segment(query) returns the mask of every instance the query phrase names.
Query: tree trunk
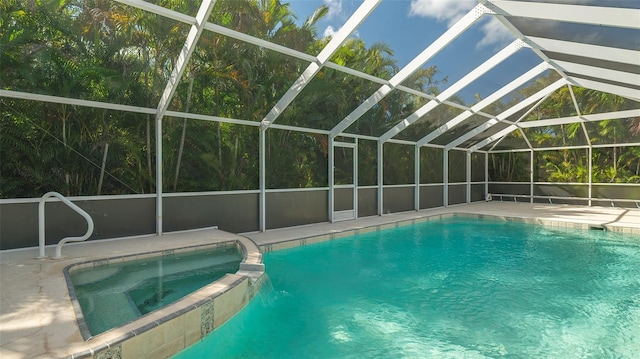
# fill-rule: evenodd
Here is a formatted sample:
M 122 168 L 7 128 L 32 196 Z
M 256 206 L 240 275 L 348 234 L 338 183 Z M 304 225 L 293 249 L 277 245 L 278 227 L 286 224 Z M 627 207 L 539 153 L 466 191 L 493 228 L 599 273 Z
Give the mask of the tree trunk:
M 183 150 L 186 136 L 187 118 L 183 118 L 183 125 L 179 147 L 175 173 L 173 187 L 173 192 L 177 192 L 177 185 L 181 163 L 181 159 L 183 154 Z M 194 79 L 193 77 L 190 77 L 185 112 L 189 112 L 191 98 Z
M 103 153 L 103 157 L 101 165 L 101 169 L 98 186 L 97 191 L 97 195 L 101 195 L 101 193 L 103 181 L 105 170 L 106 165 L 106 161 L 108 154 L 109 143 L 107 142 L 106 141 Z

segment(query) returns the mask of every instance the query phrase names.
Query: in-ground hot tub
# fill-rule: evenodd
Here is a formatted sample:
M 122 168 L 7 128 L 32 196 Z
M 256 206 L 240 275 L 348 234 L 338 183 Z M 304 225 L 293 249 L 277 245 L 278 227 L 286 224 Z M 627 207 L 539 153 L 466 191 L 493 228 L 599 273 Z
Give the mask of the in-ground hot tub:
M 132 321 L 148 313 L 166 306 L 223 277 L 224 275 L 237 272 L 243 257 L 240 248 L 233 242 L 228 242 L 204 248 L 196 247 L 152 253 L 140 257 L 104 260 L 104 263 L 93 261 L 87 266 L 80 264 L 70 268 L 69 273 L 76 298 L 82 310 L 82 316 L 92 337 Z
M 73 354 L 73 358 L 91 358 L 116 357 L 124 358 L 167 357 L 194 343 L 221 325 L 243 308 L 256 294 L 265 278 L 261 252 L 255 243 L 248 238 L 237 236 L 237 240 L 94 260 L 73 264 L 65 268 L 64 273 L 80 331 L 88 349 Z M 106 294 L 114 288 L 118 294 Z M 107 302 L 98 309 L 99 302 Z M 107 290 L 105 283 L 112 284 Z

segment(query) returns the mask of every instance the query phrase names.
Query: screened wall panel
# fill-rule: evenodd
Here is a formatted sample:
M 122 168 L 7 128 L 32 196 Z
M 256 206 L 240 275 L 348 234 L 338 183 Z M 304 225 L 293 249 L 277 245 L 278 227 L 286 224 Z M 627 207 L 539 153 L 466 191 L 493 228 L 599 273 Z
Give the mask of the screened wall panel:
M 415 151 L 415 146 L 392 143 L 385 143 L 383 148 L 384 164 L 384 169 L 383 173 L 384 177 L 384 185 L 397 185 L 414 183 L 414 169 L 415 163 L 414 159 Z
M 569 197 L 577 197 L 588 198 L 588 186 L 584 185 L 560 184 L 534 184 L 534 195 L 539 196 Z
M 530 195 L 531 193 L 530 184 L 519 184 L 497 183 L 489 182 L 489 187 L 488 185 L 489 192 L 493 195 L 499 194 L 512 195 Z M 494 196 L 494 200 L 496 199 Z
M 448 161 L 449 171 L 449 183 L 453 183 L 466 182 L 466 169 L 467 171 L 466 162 L 466 152 L 461 151 L 451 150 L 449 153 Z
M 598 185 L 594 184 L 592 187 L 592 197 L 595 198 L 620 199 L 634 200 L 638 200 L 640 203 L 640 191 L 637 186 L 615 185 Z
M 444 150 L 440 148 L 428 147 L 420 147 L 420 183 L 426 184 L 431 183 L 443 183 L 443 156 Z
M 366 140 L 358 139 L 358 186 L 368 186 L 377 185 L 377 141 Z
M 378 193 L 376 188 L 358 188 L 358 217 L 362 217 L 373 216 L 378 214 L 377 198 L 377 193 Z
M 484 153 L 475 152 L 471 154 L 471 182 L 482 182 L 486 181 L 485 176 L 485 167 L 486 157 Z
M 414 187 L 394 187 L 390 188 L 384 188 L 383 197 L 383 214 L 409 211 L 414 210 Z
M 420 209 L 425 209 L 439 207 L 443 207 L 443 185 L 437 185 L 433 186 L 420 186 Z
M 163 176 L 164 192 L 195 192 L 214 191 L 251 190 L 259 188 L 259 164 L 258 151 L 259 131 L 257 127 L 218 122 L 196 120 L 170 117 L 166 117 L 164 129 L 165 137 L 163 144 Z
M 241 194 L 224 194 L 172 197 L 164 198 L 164 208 L 163 227 L 167 232 L 217 226 L 222 230 L 234 233 L 257 231 L 259 227 L 259 193 L 243 193 Z
M 539 151 L 534 152 L 534 159 L 537 163 L 534 167 L 534 182 L 554 182 L 577 183 L 587 183 L 589 178 L 588 163 L 588 153 L 586 149 L 567 149 L 565 150 Z
M 0 98 L 0 194 L 0 198 L 37 198 L 49 191 L 56 191 L 66 196 L 108 195 L 123 194 L 142 194 L 155 192 L 155 145 L 153 125 L 154 118 L 150 115 L 89 107 L 4 98 Z
M 471 187 L 471 202 L 474 202 L 481 201 L 485 200 L 485 188 L 484 184 L 472 184 Z
M 530 152 L 508 152 L 504 153 L 490 153 L 488 166 L 489 176 L 489 181 L 498 182 L 529 182 L 531 178 L 530 175 L 530 167 L 531 157 Z
M 301 188 L 324 187 L 328 186 L 328 140 L 326 135 L 314 134 L 284 130 L 270 129 L 266 134 L 267 147 L 266 160 L 266 185 L 268 189 L 283 188 Z
M 328 190 L 310 190 L 312 191 L 282 192 L 268 192 L 266 196 L 266 225 L 268 229 L 287 227 L 308 224 L 324 222 L 328 222 Z
M 596 148 L 592 149 L 593 166 L 592 169 L 592 181 L 595 183 L 640 183 L 640 146 L 635 146 L 631 147 L 624 147 Z
M 451 205 L 466 203 L 466 185 L 449 185 L 448 194 L 448 204 Z

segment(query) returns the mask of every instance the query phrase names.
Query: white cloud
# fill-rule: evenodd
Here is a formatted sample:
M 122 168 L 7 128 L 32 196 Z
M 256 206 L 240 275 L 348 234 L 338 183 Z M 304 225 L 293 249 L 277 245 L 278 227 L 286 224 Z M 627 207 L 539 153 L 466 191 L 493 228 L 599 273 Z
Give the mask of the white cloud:
M 340 29 L 337 30 L 333 28 L 334 27 L 330 25 L 325 28 L 323 35 L 325 37 L 331 36 L 332 37 L 336 35 Z M 360 36 L 359 32 L 356 29 L 350 36 L 355 38 L 359 38 Z
M 438 19 L 440 21 L 446 21 L 449 26 L 453 24 L 462 17 L 477 4 L 477 0 L 411 0 L 409 15 L 413 16 L 430 17 Z
M 448 26 L 452 26 L 472 9 L 477 4 L 477 0 L 412 0 L 410 4 L 409 16 L 415 16 L 435 18 L 439 21 L 446 22 Z M 483 38 L 477 43 L 477 48 L 481 48 L 491 46 L 500 46 L 514 39 L 514 37 L 507 28 L 496 19 L 492 17 L 479 27 L 483 34 Z
M 324 4 L 328 7 L 329 11 L 328 10 L 327 18 L 330 19 L 338 16 L 342 14 L 342 0 L 324 0 Z
M 480 48 L 492 46 L 499 46 L 512 41 L 515 39 L 515 36 L 499 21 L 494 17 L 491 17 L 488 21 L 481 26 L 481 30 L 485 36 L 476 44 L 476 48 Z
M 324 31 L 324 37 L 333 37 L 337 32 L 338 31 L 334 29 L 333 26 L 329 25 Z

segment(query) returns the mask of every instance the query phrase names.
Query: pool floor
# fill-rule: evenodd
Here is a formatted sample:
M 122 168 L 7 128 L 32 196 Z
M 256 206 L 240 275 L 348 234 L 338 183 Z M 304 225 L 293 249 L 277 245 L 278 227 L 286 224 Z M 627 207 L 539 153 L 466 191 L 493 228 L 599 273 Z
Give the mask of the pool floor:
M 634 357 L 640 347 L 640 245 L 612 232 L 559 229 L 504 221 L 452 218 L 268 253 L 263 258 L 272 283 L 242 311 L 224 325 L 195 345 L 178 354 L 175 358 L 269 358 L 302 357 L 306 358 L 419 357 L 474 358 L 499 357 L 522 358 L 540 357 L 573 358 Z

